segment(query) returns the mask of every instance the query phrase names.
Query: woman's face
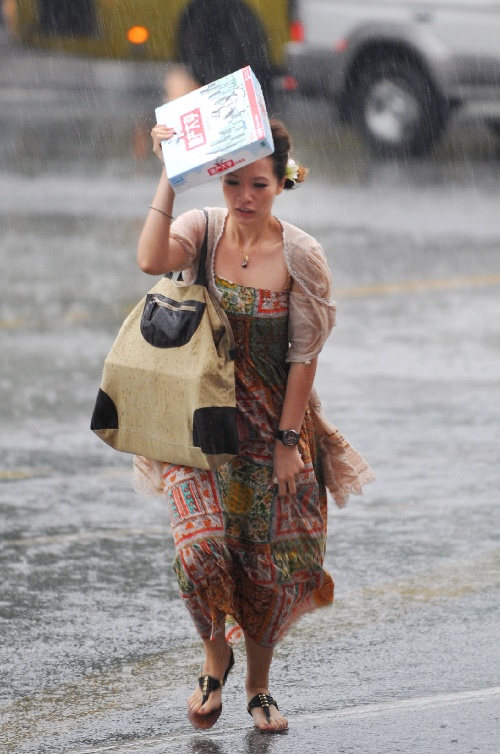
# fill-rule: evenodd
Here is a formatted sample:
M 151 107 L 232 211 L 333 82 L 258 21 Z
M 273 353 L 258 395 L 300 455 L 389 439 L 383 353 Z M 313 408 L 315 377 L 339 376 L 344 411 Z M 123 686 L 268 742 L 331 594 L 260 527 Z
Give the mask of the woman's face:
M 227 208 L 232 218 L 245 225 L 263 221 L 270 215 L 275 197 L 283 190 L 284 180 L 279 182 L 274 172 L 272 157 L 266 157 L 225 175 L 222 179 L 223 192 Z

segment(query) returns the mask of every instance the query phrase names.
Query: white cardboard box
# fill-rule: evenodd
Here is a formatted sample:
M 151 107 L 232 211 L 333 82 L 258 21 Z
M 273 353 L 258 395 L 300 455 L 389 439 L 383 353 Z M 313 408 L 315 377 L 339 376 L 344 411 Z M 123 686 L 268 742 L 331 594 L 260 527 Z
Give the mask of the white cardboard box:
M 248 66 L 155 109 L 158 124 L 167 125 L 175 129 L 177 135 L 172 139 L 161 143 L 168 178 L 175 192 L 179 193 L 269 155 L 274 151 L 271 129 L 261 88 L 251 68 Z

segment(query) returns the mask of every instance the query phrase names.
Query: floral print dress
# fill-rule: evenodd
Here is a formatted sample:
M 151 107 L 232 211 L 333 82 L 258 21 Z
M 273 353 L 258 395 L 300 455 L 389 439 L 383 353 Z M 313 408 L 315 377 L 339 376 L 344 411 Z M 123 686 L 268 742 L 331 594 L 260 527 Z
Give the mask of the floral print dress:
M 221 303 L 231 323 L 237 347 L 235 366 L 240 454 L 234 459 L 213 472 L 166 464 L 163 475 L 165 492 L 169 506 L 176 553 L 174 565 L 181 595 L 201 636 L 207 640 L 223 630 L 228 619 L 233 626 L 226 633 L 232 639 L 242 629 L 261 646 L 273 647 L 294 621 L 304 613 L 333 602 L 333 584 L 331 576 L 323 569 L 326 538 L 327 504 L 326 493 L 318 467 L 312 421 L 307 411 L 302 428 L 299 449 L 305 465 L 298 481 L 296 495 L 280 497 L 273 481 L 273 449 L 286 387 L 288 365 L 285 360 L 288 347 L 288 309 L 289 291 L 272 291 L 247 287 L 216 277 L 216 284 L 222 295 Z

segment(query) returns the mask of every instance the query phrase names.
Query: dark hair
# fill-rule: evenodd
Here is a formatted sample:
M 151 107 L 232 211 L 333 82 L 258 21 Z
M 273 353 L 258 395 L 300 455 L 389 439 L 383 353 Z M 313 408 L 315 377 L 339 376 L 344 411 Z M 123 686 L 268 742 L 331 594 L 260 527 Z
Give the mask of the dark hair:
M 286 175 L 286 170 L 292 144 L 291 137 L 282 122 L 276 119 L 271 119 L 270 124 L 275 148 L 272 154 L 274 173 L 280 182 Z M 294 180 L 287 178 L 284 184 L 284 189 L 292 189 L 305 180 L 309 169 L 299 165 L 297 178 Z

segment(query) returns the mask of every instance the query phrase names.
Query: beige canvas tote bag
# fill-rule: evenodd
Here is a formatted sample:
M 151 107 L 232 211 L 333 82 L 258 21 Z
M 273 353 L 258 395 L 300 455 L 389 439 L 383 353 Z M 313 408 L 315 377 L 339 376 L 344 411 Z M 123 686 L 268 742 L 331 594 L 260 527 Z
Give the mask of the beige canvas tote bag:
M 205 211 L 207 223 L 196 282 L 190 286 L 170 275 L 163 277 L 134 309 L 124 322 L 105 361 L 102 379 L 91 422 L 91 428 L 103 441 L 117 450 L 148 457 L 156 460 L 199 468 L 212 469 L 228 461 L 238 453 L 234 365 L 235 349 L 232 331 L 225 313 L 206 288 L 206 267 L 208 216 Z

